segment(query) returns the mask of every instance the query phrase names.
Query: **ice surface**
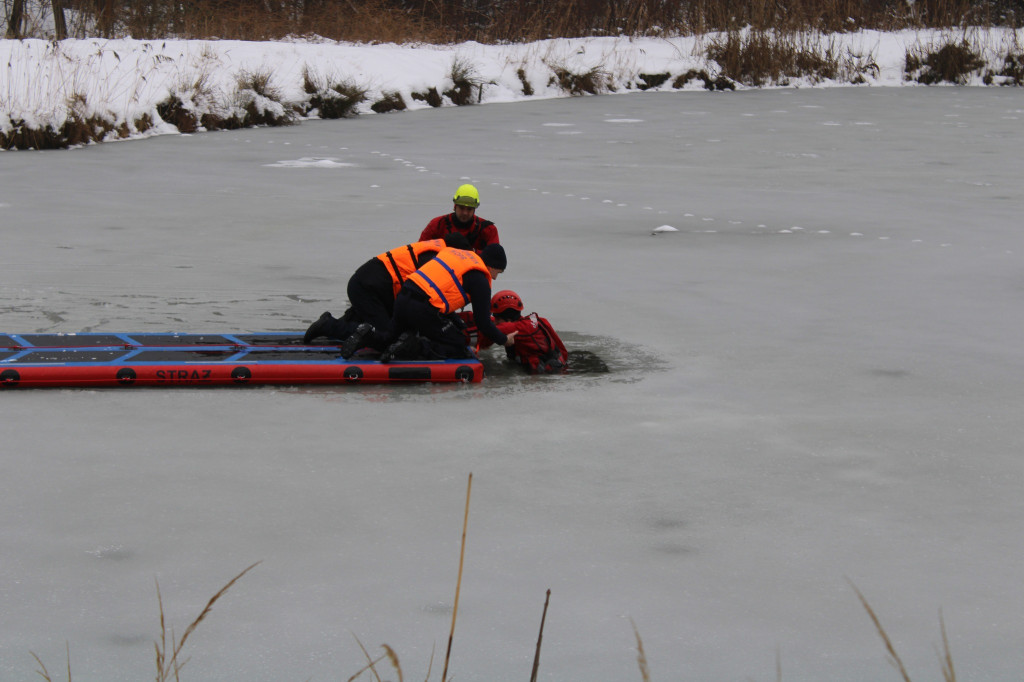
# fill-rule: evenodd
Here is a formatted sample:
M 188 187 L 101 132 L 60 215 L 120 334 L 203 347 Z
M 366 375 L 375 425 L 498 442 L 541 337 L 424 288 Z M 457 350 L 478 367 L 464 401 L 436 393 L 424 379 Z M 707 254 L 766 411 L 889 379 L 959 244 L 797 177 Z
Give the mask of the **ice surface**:
M 168 622 L 179 634 L 215 592 L 248 564 L 263 561 L 226 594 L 189 640 L 183 680 L 346 680 L 364 664 L 354 634 L 375 654 L 385 642 L 398 652 L 406 679 L 424 679 L 432 653 L 436 680 L 450 625 L 467 476 L 474 475 L 463 582 L 450 673 L 462 680 L 528 680 L 545 591 L 552 589 L 540 666 L 540 680 L 639 680 L 632 622 L 642 636 L 653 679 L 774 679 L 777 656 L 785 681 L 893 679 L 882 644 L 850 585 L 855 584 L 872 604 L 915 679 L 938 679 L 939 609 L 944 617 L 957 670 L 964 679 L 1020 680 L 1024 560 L 1020 414 L 1024 317 L 1020 313 L 1024 157 L 1020 89 L 897 88 L 658 93 L 452 108 L 281 128 L 176 136 L 62 152 L 3 154 L 0 170 L 0 308 L 5 332 L 300 330 L 324 310 L 343 311 L 345 280 L 367 257 L 415 238 L 462 182 L 474 182 L 510 256 L 500 282 L 553 322 L 570 347 L 606 358 L 610 374 L 530 378 L 500 370 L 479 385 L 212 390 L 25 391 L 4 393 L 0 488 L 0 679 L 29 680 L 38 654 L 53 672 L 62 669 L 67 643 L 76 682 L 151 678 L 159 585 Z M 666 223 L 680 232 L 653 236 Z

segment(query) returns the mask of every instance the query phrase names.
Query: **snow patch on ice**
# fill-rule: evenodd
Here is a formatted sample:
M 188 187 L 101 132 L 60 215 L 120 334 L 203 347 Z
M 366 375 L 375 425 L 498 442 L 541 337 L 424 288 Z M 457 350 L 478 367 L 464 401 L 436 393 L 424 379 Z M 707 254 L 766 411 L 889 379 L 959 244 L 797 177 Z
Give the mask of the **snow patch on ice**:
M 270 164 L 263 164 L 267 167 L 288 168 L 333 168 L 354 167 L 356 164 L 338 161 L 336 158 L 328 157 L 305 157 L 293 160 L 283 160 Z

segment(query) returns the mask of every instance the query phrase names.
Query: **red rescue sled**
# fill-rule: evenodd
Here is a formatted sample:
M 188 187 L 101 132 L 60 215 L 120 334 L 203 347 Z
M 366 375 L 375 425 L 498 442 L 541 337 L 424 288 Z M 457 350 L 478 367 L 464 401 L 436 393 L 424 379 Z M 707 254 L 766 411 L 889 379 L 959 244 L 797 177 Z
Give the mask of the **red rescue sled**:
M 339 346 L 302 344 L 302 334 L 290 332 L 226 334 L 94 333 L 72 334 L 0 334 L 0 388 L 84 387 L 272 385 L 389 383 L 402 382 L 480 382 L 483 377 L 483 367 L 477 359 L 396 361 L 386 364 L 374 360 L 341 358 Z

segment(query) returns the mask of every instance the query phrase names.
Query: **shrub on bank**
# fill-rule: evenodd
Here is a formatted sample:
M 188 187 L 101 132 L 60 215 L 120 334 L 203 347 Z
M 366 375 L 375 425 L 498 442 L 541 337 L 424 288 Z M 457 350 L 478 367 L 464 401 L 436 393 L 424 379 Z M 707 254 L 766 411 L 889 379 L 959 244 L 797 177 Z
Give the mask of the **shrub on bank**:
M 123 58 L 111 49 L 101 49 L 82 58 L 59 42 L 32 54 L 33 73 L 19 74 L 12 65 L 7 72 L 9 90 L 21 83 L 50 83 L 51 91 L 29 88 L 30 103 L 17 102 L 15 95 L 0 99 L 0 149 L 58 149 L 142 135 L 171 126 L 183 133 L 248 127 L 289 125 L 305 118 L 346 118 L 367 110 L 377 113 L 401 111 L 420 101 L 433 107 L 477 104 L 496 82 L 480 75 L 483 70 L 464 55 L 457 55 L 435 85 L 408 92 L 388 89 L 371 94 L 371 88 L 349 76 L 321 72 L 307 64 L 298 75 L 280 76 L 268 65 L 252 70 L 242 69 L 229 79 L 217 78 L 220 58 L 207 43 L 197 55 L 182 54 L 180 71 L 159 101 L 147 106 L 141 93 L 167 80 L 165 62 L 179 68 L 168 56 L 141 51 L 138 70 L 131 72 L 138 82 L 112 83 L 87 96 L 83 84 L 102 77 L 104 60 Z M 524 97 L 560 92 L 570 96 L 592 95 L 621 90 L 684 89 L 733 90 L 739 87 L 787 86 L 797 82 L 867 83 L 881 71 L 872 52 L 855 53 L 835 35 L 746 29 L 711 35 L 698 41 L 693 58 L 666 61 L 667 70 L 652 72 L 641 63 L 620 64 L 614 52 L 581 62 L 582 53 L 558 54 L 553 48 L 530 59 L 520 56 L 506 67 L 515 79 L 501 87 L 520 89 Z M 943 34 L 933 39 L 922 38 L 906 50 L 903 79 L 924 84 L 975 82 L 993 85 L 1021 85 L 1024 80 L 1024 50 L 1013 32 L 998 46 L 987 45 L 984 31 Z M 120 113 L 107 110 L 125 89 L 134 93 L 132 102 Z M 54 85 L 55 73 L 65 80 Z M 691 66 L 703 59 L 705 68 Z

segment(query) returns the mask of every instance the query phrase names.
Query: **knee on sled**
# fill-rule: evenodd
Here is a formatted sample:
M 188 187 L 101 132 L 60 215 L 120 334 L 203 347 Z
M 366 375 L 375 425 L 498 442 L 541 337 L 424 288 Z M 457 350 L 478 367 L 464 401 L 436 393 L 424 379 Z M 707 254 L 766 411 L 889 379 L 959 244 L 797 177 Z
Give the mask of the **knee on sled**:
M 411 330 L 402 333 L 394 343 L 390 345 L 380 357 L 381 362 L 389 362 L 393 360 L 436 360 L 469 358 L 475 356 L 466 342 L 466 324 L 457 314 L 439 314 L 438 332 L 429 336 L 420 334 Z

